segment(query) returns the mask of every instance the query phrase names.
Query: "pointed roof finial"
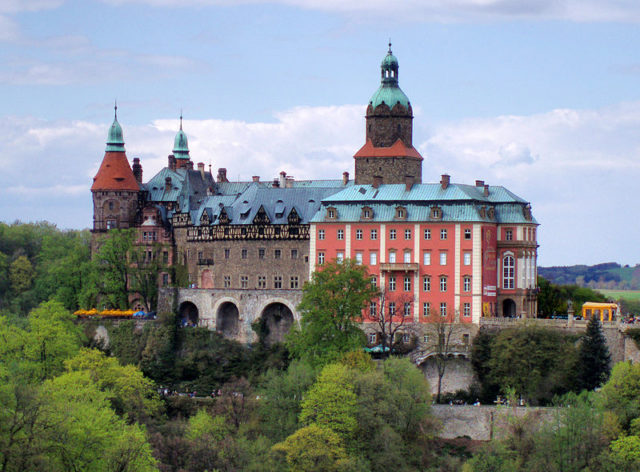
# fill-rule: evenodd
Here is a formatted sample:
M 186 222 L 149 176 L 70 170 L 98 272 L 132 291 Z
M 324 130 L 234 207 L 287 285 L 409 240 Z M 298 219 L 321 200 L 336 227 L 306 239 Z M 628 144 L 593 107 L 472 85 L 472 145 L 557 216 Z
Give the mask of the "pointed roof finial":
M 392 54 L 392 51 L 391 46 L 392 48 L 391 38 L 389 38 L 389 40 L 388 47 L 389 45 L 388 53 L 391 54 Z
M 180 120 L 180 130 L 184 129 L 183 128 L 182 126 L 183 116 L 183 112 L 181 107 Z
M 117 120 L 117 99 L 114 99 L 114 120 L 118 121 Z

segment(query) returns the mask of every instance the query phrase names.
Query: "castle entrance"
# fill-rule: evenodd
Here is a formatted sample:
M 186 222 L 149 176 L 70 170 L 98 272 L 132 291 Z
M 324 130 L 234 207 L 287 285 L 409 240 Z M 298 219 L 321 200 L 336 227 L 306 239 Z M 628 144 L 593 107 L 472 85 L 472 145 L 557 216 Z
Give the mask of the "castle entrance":
M 197 326 L 199 317 L 198 309 L 194 303 L 187 301 L 180 304 L 178 312 L 180 317 L 181 323 L 184 326 L 190 325 L 193 326 Z
M 508 298 L 503 301 L 503 307 L 502 313 L 503 311 L 503 317 L 507 317 L 512 318 L 516 317 L 516 305 L 514 301 L 514 300 Z
M 231 302 L 225 302 L 218 309 L 216 320 L 216 325 L 217 331 L 221 332 L 226 337 L 233 337 L 238 334 L 239 324 L 239 311 L 236 305 Z
M 261 315 L 261 326 L 265 334 L 265 342 L 268 346 L 278 342 L 283 342 L 294 321 L 293 313 L 291 311 L 287 306 L 282 303 L 276 302 L 270 304 L 265 307 Z

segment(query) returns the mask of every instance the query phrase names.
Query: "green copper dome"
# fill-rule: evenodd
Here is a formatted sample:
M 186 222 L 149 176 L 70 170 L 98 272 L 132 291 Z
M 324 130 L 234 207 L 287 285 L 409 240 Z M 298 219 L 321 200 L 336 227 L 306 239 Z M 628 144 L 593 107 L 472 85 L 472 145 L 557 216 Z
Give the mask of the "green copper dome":
M 410 103 L 408 98 L 400 88 L 398 84 L 398 71 L 399 67 L 397 58 L 392 54 L 391 47 L 391 43 L 389 43 L 389 49 L 387 54 L 381 64 L 381 84 L 379 88 L 373 95 L 369 103 L 371 104 L 374 110 L 379 105 L 384 103 L 391 108 L 399 103 L 408 109 Z
M 117 120 L 117 106 L 115 106 L 114 120 L 108 132 L 106 152 L 125 152 L 123 136 L 123 132 L 121 127 Z
M 187 137 L 182 128 L 182 115 L 180 118 L 180 128 L 175 138 L 174 143 L 173 153 L 176 159 L 189 159 L 189 155 L 188 142 Z

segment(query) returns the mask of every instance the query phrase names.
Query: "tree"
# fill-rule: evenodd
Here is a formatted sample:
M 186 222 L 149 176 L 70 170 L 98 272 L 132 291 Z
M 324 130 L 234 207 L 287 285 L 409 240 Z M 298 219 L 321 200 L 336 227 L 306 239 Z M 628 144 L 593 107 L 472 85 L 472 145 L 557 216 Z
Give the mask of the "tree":
M 294 357 L 307 359 L 314 365 L 321 365 L 338 358 L 342 353 L 364 347 L 365 337 L 358 324 L 362 311 L 377 292 L 370 282 L 366 267 L 348 259 L 341 262 L 335 261 L 328 263 L 312 275 L 312 280 L 304 285 L 302 300 L 298 307 L 302 315 L 300 327 L 292 330 L 288 337 L 287 346 Z
M 130 291 L 140 296 L 146 310 L 151 311 L 156 309 L 158 297 L 158 289 L 160 281 L 160 276 L 162 272 L 167 270 L 167 266 L 162 261 L 161 253 L 163 246 L 157 243 L 155 243 L 150 250 L 148 246 L 138 246 L 134 245 L 131 249 L 132 270 L 129 275 L 130 278 L 129 283 Z
M 579 350 L 577 370 L 577 384 L 580 389 L 592 390 L 601 385 L 608 377 L 610 370 L 610 357 L 608 348 L 602 331 L 600 322 L 596 316 L 592 316 L 587 326 L 585 335 L 582 339 Z
M 15 259 L 10 266 L 9 276 L 12 288 L 15 293 L 19 294 L 29 289 L 32 284 L 34 276 L 34 269 L 32 264 L 26 256 L 22 255 Z
M 412 294 L 404 293 L 396 295 L 391 302 L 390 294 L 386 289 L 381 289 L 377 297 L 376 308 L 375 312 L 370 311 L 369 318 L 376 322 L 380 336 L 380 345 L 382 348 L 382 357 L 387 358 L 399 346 L 403 343 L 402 338 L 398 334 L 407 332 L 406 322 L 414 321 L 412 317 L 406 316 L 403 310 L 406 303 L 413 305 L 414 298 Z M 389 302 L 400 309 L 394 309 L 392 314 Z
M 601 392 L 604 407 L 615 415 L 620 425 L 625 431 L 629 431 L 634 419 L 640 418 L 640 364 L 632 364 L 629 362 L 619 362 L 613 368 L 609 379 L 602 387 Z
M 129 307 L 129 283 L 132 266 L 128 258 L 129 253 L 132 249 L 136 234 L 134 229 L 127 230 L 112 230 L 101 240 L 101 244 L 93 260 L 94 273 L 92 279 L 97 285 L 100 303 L 108 307 L 114 308 L 125 309 Z

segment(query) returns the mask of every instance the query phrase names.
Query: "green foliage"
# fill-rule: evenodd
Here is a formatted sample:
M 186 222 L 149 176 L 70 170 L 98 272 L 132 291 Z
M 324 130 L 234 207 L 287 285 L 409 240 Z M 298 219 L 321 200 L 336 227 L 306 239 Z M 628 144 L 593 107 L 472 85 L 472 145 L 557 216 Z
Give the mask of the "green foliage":
M 322 365 L 338 359 L 342 353 L 364 347 L 366 339 L 357 322 L 365 305 L 378 293 L 371 285 L 366 266 L 359 265 L 354 261 L 346 260 L 342 262 L 334 261 L 325 265 L 319 270 L 313 273 L 311 282 L 305 284 L 303 288 L 303 298 L 298 308 L 302 315 L 300 329 L 292 329 L 287 342 L 287 346 L 294 357 L 307 359 L 314 365 Z
M 128 256 L 133 247 L 133 243 L 136 237 L 136 233 L 134 229 L 126 230 L 112 230 L 100 241 L 98 250 L 94 257 L 93 264 L 93 273 L 92 281 L 97 285 L 99 307 L 125 309 L 129 308 L 129 293 L 128 282 L 133 271 Z
M 618 420 L 620 425 L 624 430 L 628 431 L 634 419 L 640 417 L 640 364 L 633 364 L 626 362 L 622 362 L 614 365 L 609 379 L 603 387 L 601 391 L 604 407 L 615 415 Z
M 195 415 L 189 418 L 187 430 L 186 434 L 188 439 L 193 440 L 221 441 L 231 432 L 229 429 L 223 416 L 213 416 L 202 407 Z
M 567 302 L 571 299 L 576 314 L 580 314 L 583 303 L 588 301 L 595 302 L 606 302 L 607 298 L 599 292 L 586 287 L 581 287 L 577 285 L 555 285 L 539 275 L 538 280 L 539 293 L 538 296 L 538 316 L 542 318 L 549 317 L 556 314 L 563 314 L 567 313 L 568 307 Z
M 580 389 L 592 390 L 601 385 L 608 377 L 610 370 L 610 357 L 608 348 L 601 327 L 600 321 L 594 315 L 588 323 L 586 332 L 580 345 L 577 369 L 577 384 Z
M 11 287 L 15 293 L 19 294 L 30 288 L 32 284 L 34 276 L 34 270 L 30 261 L 24 256 L 20 256 L 11 263 L 9 271 L 9 276 Z
M 494 383 L 490 375 L 491 373 L 489 362 L 491 358 L 491 352 L 492 346 L 495 340 L 496 333 L 481 328 L 473 340 L 471 351 L 471 362 L 475 375 L 479 382 L 478 399 L 484 403 L 492 403 L 500 393 L 500 386 Z
M 610 446 L 611 451 L 610 455 L 610 459 L 616 470 L 631 472 L 635 472 L 640 471 L 640 437 L 634 435 L 632 436 L 624 436 L 612 442 Z

